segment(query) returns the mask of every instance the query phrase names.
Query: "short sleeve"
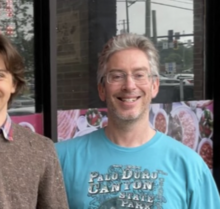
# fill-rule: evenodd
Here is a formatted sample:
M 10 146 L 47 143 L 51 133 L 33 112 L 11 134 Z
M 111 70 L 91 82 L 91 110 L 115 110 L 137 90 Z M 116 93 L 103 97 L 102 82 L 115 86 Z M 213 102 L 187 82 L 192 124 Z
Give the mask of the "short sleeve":
M 193 191 L 190 191 L 190 196 L 189 209 L 220 209 L 220 198 L 218 190 L 215 182 L 211 172 L 205 164 L 204 167 L 201 177 L 194 176 L 195 180 L 195 184 L 196 183 Z

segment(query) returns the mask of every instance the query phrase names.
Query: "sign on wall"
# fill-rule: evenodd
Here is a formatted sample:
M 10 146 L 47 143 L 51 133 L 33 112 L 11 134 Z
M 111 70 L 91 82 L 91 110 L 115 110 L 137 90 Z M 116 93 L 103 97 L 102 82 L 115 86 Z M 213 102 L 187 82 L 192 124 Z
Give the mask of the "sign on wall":
M 78 11 L 74 11 L 70 10 L 72 11 L 67 11 L 60 13 L 57 14 L 57 64 L 74 63 L 78 63 L 81 61 L 80 50 L 80 16 Z
M 206 162 L 210 169 L 212 169 L 213 161 L 213 144 L 212 140 L 213 130 L 213 102 L 209 99 L 204 101 L 199 101 L 181 102 L 165 104 L 151 104 L 149 117 L 150 125 L 154 128 L 168 135 L 184 144 L 197 152 Z M 108 123 L 108 114 L 107 109 L 101 109 L 93 108 L 93 109 L 58 111 L 58 141 L 62 141 L 84 135 L 105 127 Z
M 42 114 L 29 114 L 31 115 L 21 116 L 11 116 L 12 121 L 31 130 L 32 131 L 37 133 L 43 135 L 43 119 Z

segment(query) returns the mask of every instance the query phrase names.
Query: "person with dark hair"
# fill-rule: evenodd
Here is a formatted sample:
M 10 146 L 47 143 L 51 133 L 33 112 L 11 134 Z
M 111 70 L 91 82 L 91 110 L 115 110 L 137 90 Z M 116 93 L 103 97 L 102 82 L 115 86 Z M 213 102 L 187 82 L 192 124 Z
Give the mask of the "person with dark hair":
M 151 100 L 157 95 L 159 87 L 158 68 L 159 60 L 157 51 L 150 40 L 144 36 L 129 33 L 114 37 L 105 45 L 100 55 L 97 75 L 99 96 L 101 100 L 106 102 L 108 111 L 108 125 L 104 128 L 100 129 L 89 134 L 55 144 L 62 168 L 70 209 L 123 209 L 133 208 L 140 209 L 157 209 L 161 208 L 172 209 L 215 209 L 220 208 L 220 201 L 219 194 L 210 170 L 204 161 L 195 151 L 176 140 L 152 128 L 149 122 L 149 112 Z
M 2 35 L 0 35 L 0 209 L 7 209 L 68 209 L 68 204 L 64 187 L 62 174 L 58 159 L 55 150 L 53 142 L 49 139 L 45 137 L 32 132 L 26 128 L 12 122 L 11 118 L 7 113 L 8 108 L 14 97 L 21 92 L 25 85 L 23 60 L 16 49 L 9 40 L 9 39 Z

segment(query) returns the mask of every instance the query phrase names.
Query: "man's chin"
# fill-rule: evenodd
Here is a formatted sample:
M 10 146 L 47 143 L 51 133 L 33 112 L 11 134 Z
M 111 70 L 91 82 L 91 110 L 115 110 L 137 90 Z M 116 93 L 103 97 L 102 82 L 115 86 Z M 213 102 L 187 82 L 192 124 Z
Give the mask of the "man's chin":
M 122 122 L 128 122 L 129 123 L 137 121 L 141 116 L 140 114 L 128 114 L 130 115 L 126 114 L 122 114 L 124 115 L 116 113 L 115 115 L 117 119 L 121 121 Z

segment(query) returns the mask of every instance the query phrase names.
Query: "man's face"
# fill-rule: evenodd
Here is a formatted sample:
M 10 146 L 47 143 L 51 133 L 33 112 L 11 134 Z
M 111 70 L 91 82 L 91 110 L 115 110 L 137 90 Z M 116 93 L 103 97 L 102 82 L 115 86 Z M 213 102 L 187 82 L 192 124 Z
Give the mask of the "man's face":
M 4 61 L 1 54 L 0 55 L 0 118 L 3 115 L 7 112 L 8 102 L 10 98 L 11 94 L 15 92 L 15 87 L 11 73 L 8 71 L 7 71 L 5 66 Z
M 106 101 L 108 109 L 108 114 L 118 119 L 126 121 L 132 121 L 137 120 L 143 116 L 148 115 L 148 107 L 152 99 L 157 95 L 159 86 L 159 82 L 156 77 L 155 81 L 150 77 L 144 84 L 143 82 L 140 84 L 133 79 L 131 75 L 139 71 L 147 71 L 150 75 L 150 68 L 147 56 L 141 50 L 137 49 L 127 49 L 115 53 L 111 56 L 107 64 L 107 73 L 114 71 L 124 72 L 128 74 L 128 75 L 124 81 L 118 84 L 114 83 L 109 84 L 105 76 L 104 85 L 99 84 L 98 88 L 101 101 Z

